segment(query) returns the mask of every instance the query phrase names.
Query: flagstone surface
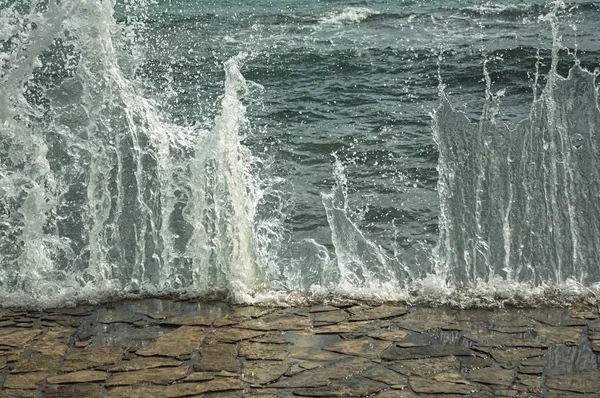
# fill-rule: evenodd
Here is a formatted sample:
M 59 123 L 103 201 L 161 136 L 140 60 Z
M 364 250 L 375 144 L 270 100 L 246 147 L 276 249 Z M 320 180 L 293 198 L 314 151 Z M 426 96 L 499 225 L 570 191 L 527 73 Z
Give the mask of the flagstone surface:
M 15 309 L 0 309 L 0 398 L 81 397 L 159 398 L 164 397 L 376 397 L 380 398 L 425 397 L 600 397 L 600 322 L 597 308 L 588 306 L 579 308 L 464 310 L 445 308 L 417 308 L 391 304 L 371 305 L 356 302 L 285 308 L 230 305 L 226 303 L 148 299 L 40 312 Z

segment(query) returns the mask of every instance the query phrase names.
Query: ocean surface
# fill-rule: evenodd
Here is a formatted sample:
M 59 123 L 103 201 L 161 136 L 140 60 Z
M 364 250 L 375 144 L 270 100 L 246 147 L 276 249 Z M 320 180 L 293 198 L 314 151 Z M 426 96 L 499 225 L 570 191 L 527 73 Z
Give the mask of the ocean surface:
M 0 0 L 0 306 L 55 306 L 133 296 L 226 294 L 233 302 L 284 303 L 337 296 L 463 306 L 565 304 L 575 300 L 594 300 L 600 290 L 600 121 L 597 75 L 600 67 L 600 3 L 581 1 L 491 1 L 149 0 Z

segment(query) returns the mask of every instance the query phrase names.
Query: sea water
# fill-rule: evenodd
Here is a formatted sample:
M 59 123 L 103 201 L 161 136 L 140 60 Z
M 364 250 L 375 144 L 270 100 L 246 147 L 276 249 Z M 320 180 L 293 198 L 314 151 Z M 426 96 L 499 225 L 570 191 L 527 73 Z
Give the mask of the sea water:
M 597 28 L 600 6 L 594 2 L 530 1 L 303 1 L 81 0 L 0 1 L 0 306 L 55 306 L 133 296 L 226 294 L 233 302 L 286 303 L 334 296 L 451 305 L 564 304 L 576 299 L 595 300 L 600 284 L 600 118 L 597 77 L 600 58 Z

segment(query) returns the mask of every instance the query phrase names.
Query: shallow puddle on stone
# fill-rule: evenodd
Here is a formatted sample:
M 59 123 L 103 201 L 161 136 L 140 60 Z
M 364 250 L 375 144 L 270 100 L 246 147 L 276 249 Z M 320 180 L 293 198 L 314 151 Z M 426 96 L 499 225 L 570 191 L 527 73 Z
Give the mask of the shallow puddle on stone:
M 162 335 L 167 332 L 157 326 L 152 326 L 143 328 L 139 328 L 127 323 L 114 323 L 110 324 L 95 324 L 91 332 L 92 335 L 90 347 L 119 346 L 129 346 L 137 348 L 141 348 Z
M 198 302 L 174 301 L 159 299 L 144 299 L 146 300 L 127 301 L 116 305 L 112 310 L 122 313 L 142 314 L 154 319 L 159 319 L 189 315 L 200 316 L 204 316 L 218 319 L 224 317 L 232 312 L 228 304 L 223 302 L 214 302 L 210 303 Z

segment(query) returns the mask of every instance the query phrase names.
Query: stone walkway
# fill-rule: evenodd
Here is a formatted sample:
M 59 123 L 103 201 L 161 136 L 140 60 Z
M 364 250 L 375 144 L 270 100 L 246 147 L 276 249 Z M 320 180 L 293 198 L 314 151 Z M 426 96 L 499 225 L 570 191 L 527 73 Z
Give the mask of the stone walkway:
M 232 306 L 222 303 L 202 303 L 151 299 L 93 307 L 88 306 L 39 312 L 0 309 L 0 397 L 122 397 L 126 398 L 147 397 L 354 397 L 359 396 L 388 397 L 559 397 L 600 396 L 600 322 L 597 309 L 473 310 L 429 309 L 387 305 L 373 306 L 358 303 L 335 306 L 318 306 L 287 309 Z

